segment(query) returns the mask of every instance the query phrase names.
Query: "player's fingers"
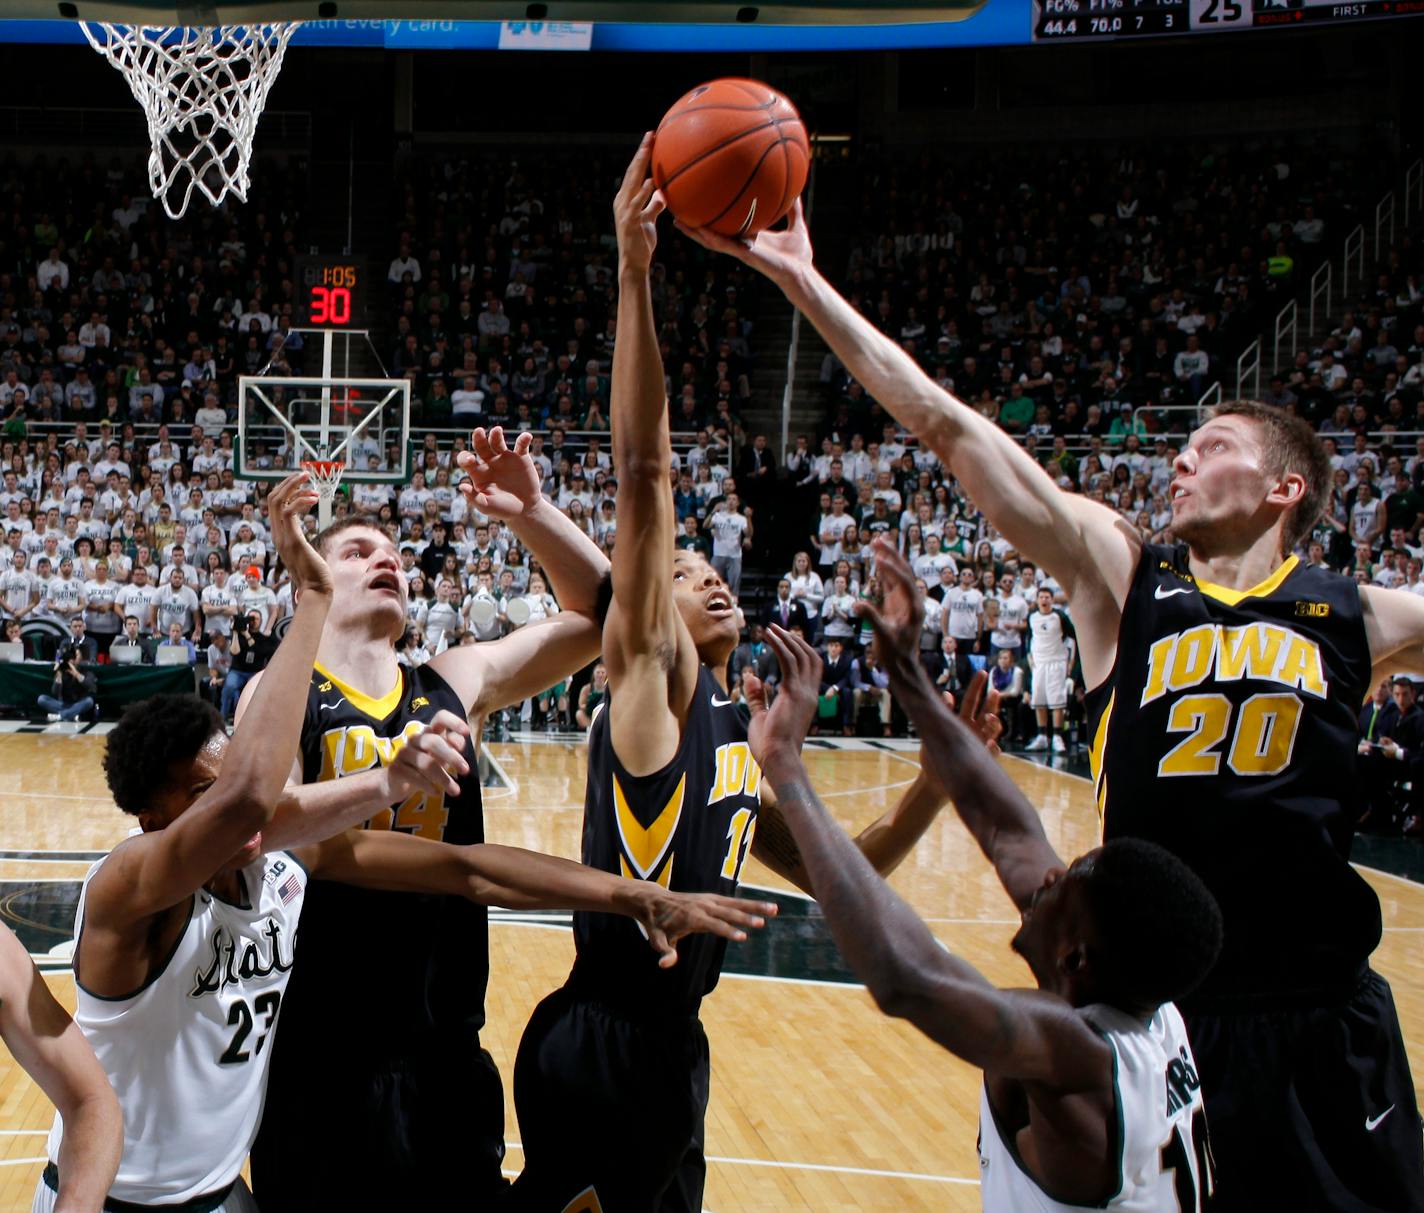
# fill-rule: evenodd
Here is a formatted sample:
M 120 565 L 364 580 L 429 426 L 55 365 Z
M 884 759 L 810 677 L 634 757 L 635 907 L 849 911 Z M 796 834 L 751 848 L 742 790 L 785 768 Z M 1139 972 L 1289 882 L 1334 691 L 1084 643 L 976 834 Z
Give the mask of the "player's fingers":
M 502 426 L 493 426 L 489 432 L 490 445 L 496 456 L 507 453 L 509 449 L 504 430 Z
M 522 431 L 516 438 L 514 449 L 515 454 L 521 456 L 525 455 L 528 451 L 533 439 L 533 434 L 529 431 Z
M 765 633 L 765 637 L 768 643 L 772 648 L 785 677 L 792 677 L 796 673 L 790 653 L 785 642 L 786 633 L 777 624 L 772 624 Z
M 417 738 L 406 744 L 412 751 L 412 755 L 419 753 L 427 754 L 448 771 L 462 775 L 469 773 L 469 766 L 463 755 L 453 746 L 440 737 L 428 732 L 422 735 L 417 749 Z
M 742 684 L 743 694 L 751 713 L 755 717 L 766 710 L 764 685 L 756 675 L 748 671 L 744 671 L 742 678 Z
M 650 195 L 643 209 L 643 218 L 650 221 L 655 220 L 666 208 L 667 204 L 666 199 L 660 190 L 654 190 Z
M 787 232 L 795 231 L 805 226 L 802 198 L 798 196 L 787 216 Z
M 677 961 L 677 954 L 675 946 L 662 929 L 656 926 L 651 926 L 648 931 L 648 941 L 650 945 L 658 954 L 658 967 L 666 969 L 674 966 Z
M 626 192 L 632 189 L 647 176 L 647 168 L 651 158 L 654 139 L 654 133 L 650 131 L 644 134 L 636 151 L 626 170 L 621 189 Z
M 428 751 L 412 750 L 405 760 L 405 767 L 417 775 L 434 792 L 458 796 L 460 790 L 458 782 L 443 763 Z
M 432 719 L 427 727 L 427 731 L 434 731 L 442 733 L 454 733 L 467 738 L 471 731 L 468 721 L 452 711 L 441 709 Z
M 965 720 L 975 720 L 979 716 L 983 701 L 984 691 L 987 681 L 987 675 L 983 670 L 974 674 L 968 687 L 965 691 L 960 713 Z
M 472 447 L 478 457 L 485 463 L 491 462 L 495 456 L 492 447 L 490 434 L 482 428 L 477 428 L 472 434 Z
M 431 764 L 427 770 L 416 762 L 413 755 L 402 763 L 398 761 L 392 767 L 392 772 L 407 781 L 411 791 L 425 795 L 438 797 L 446 795 L 449 790 L 450 776 L 436 764 Z
M 707 895 L 709 910 L 715 911 L 723 920 L 743 927 L 758 928 L 763 927 L 767 918 L 776 916 L 777 904 L 719 895 Z

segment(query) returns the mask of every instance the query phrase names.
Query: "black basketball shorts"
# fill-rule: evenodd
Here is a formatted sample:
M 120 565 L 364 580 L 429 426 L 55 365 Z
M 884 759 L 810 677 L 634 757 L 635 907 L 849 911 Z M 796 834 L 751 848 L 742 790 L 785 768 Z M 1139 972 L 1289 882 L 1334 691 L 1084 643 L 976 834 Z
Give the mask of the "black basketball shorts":
M 525 1168 L 510 1190 L 506 1208 L 532 1213 L 701 1213 L 705 1179 L 704 1122 L 709 1090 L 709 1052 L 704 1030 L 695 1015 L 675 1015 L 653 1019 L 630 1018 L 565 986 L 537 1006 L 521 1040 L 514 1072 L 514 1091 Z
M 1300 1213 L 1421 1213 L 1424 1209 L 1424 1150 L 1419 1109 L 1392 996 L 1386 979 L 1367 969 L 1351 995 L 1327 1005 L 1187 1015 L 1186 1020 L 1202 1083 L 1217 1181 L 1212 1213 L 1258 1213 L 1277 1209 Z
M 493 1208 L 509 1184 L 500 1171 L 504 1156 L 504 1105 L 501 1078 L 489 1053 L 474 1043 L 461 1043 L 375 1064 L 354 1054 L 349 1071 L 284 1082 L 269 1093 L 259 1137 L 251 1155 L 254 1194 L 264 1213 L 309 1213 L 324 1209 L 460 1209 L 475 1213 Z

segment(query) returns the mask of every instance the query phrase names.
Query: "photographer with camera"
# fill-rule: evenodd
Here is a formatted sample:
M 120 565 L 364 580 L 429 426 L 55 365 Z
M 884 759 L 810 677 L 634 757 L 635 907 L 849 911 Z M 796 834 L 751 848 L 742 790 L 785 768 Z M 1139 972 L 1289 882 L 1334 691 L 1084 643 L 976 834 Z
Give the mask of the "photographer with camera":
M 251 678 L 265 669 L 280 642 L 279 638 L 262 631 L 263 615 L 259 610 L 252 610 L 235 619 L 232 639 L 231 666 L 222 685 L 221 710 L 225 719 L 231 720 L 243 689 Z
M 37 705 L 45 711 L 50 721 L 71 721 L 86 715 L 95 710 L 96 678 L 92 672 L 81 667 L 80 663 L 87 658 L 81 618 L 74 621 L 76 635 L 71 635 L 57 649 L 54 661 L 54 677 L 49 694 L 38 696 Z

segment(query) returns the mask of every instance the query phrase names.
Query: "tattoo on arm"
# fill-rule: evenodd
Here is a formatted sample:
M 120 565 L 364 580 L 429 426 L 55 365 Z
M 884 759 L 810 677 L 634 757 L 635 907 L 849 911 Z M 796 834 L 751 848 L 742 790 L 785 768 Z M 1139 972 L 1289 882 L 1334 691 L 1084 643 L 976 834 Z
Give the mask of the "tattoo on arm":
M 775 805 L 764 805 L 759 812 L 753 849 L 763 861 L 776 868 L 783 874 L 802 873 L 804 866 L 801 851 L 780 809 Z M 777 790 L 778 801 L 782 801 L 795 796 L 805 796 L 807 790 L 797 781 Z

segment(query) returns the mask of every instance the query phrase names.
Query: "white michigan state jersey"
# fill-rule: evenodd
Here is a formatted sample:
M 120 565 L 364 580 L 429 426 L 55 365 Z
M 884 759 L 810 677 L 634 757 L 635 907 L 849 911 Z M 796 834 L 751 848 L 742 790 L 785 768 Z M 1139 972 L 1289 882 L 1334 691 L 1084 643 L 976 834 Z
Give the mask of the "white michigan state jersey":
M 1056 608 L 1047 613 L 1034 609 L 1028 617 L 1031 642 L 1030 653 L 1035 664 L 1051 662 L 1067 662 L 1069 657 L 1067 639 L 1074 637 L 1074 631 L 1065 614 Z
M 193 895 L 187 924 L 171 956 L 149 983 L 129 998 L 104 998 L 88 992 L 77 978 L 76 1020 L 117 1092 L 124 1117 L 124 1148 L 111 1197 L 139 1204 L 177 1204 L 224 1188 L 237 1178 L 257 1133 L 266 1090 L 273 1035 L 292 963 L 297 925 L 308 881 L 307 871 L 289 854 L 278 852 L 260 858 L 239 873 L 251 908 L 230 904 L 202 889 Z M 64 1129 L 58 1113 L 48 1140 L 48 1159 L 57 1163 Z M 75 939 L 82 938 L 86 890 L 102 860 L 87 873 L 76 913 Z
M 1113 1051 L 1119 1183 L 1116 1194 L 1103 1205 L 1081 1207 L 1053 1199 L 1023 1167 L 1012 1134 L 1005 1137 L 992 1111 L 986 1089 L 981 1096 L 979 1143 L 982 1206 L 987 1213 L 1060 1213 L 1090 1207 L 1132 1213 L 1200 1213 L 1213 1190 L 1203 1097 L 1186 1030 L 1178 1009 L 1171 1003 L 1162 1005 L 1147 1025 L 1117 1009 L 1098 1004 L 1079 1011 Z

